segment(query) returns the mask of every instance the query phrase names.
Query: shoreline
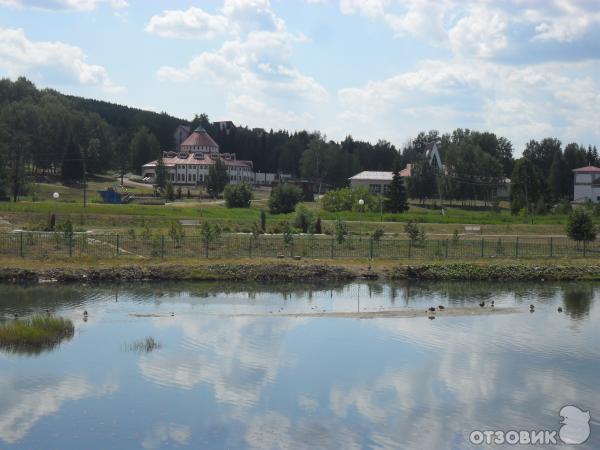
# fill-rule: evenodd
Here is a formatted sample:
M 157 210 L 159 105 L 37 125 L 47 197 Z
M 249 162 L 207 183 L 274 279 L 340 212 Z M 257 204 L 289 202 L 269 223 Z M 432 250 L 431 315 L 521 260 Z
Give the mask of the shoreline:
M 600 280 L 600 261 L 591 259 L 517 260 L 438 261 L 362 260 L 343 259 L 339 260 L 284 260 L 278 259 L 192 260 L 142 261 L 124 258 L 107 260 L 77 259 L 28 260 L 19 258 L 0 258 L 0 282 L 16 284 L 86 282 L 94 283 L 115 282 L 180 281 L 243 281 L 264 282 L 333 281 L 378 280 L 504 281 L 585 281 Z

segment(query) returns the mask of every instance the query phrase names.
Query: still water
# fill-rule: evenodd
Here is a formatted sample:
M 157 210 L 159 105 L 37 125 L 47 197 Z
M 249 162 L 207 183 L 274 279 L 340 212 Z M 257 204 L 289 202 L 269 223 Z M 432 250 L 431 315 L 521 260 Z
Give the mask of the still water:
M 600 448 L 600 284 L 494 284 L 438 283 L 366 284 L 290 286 L 286 285 L 158 284 L 121 286 L 0 286 L 0 316 L 8 318 L 50 311 L 72 319 L 77 329 L 73 338 L 39 354 L 0 353 L 0 449 L 129 449 L 198 448 L 321 449 L 381 448 L 444 449 L 481 448 L 468 442 L 472 430 L 557 430 L 561 427 L 559 411 L 568 404 L 590 412 L 591 435 L 585 443 L 571 448 Z M 487 305 L 494 299 L 495 309 L 510 308 L 511 313 L 427 317 L 426 307 L 444 305 L 446 310 L 479 308 L 481 300 Z M 329 316 L 329 312 L 384 311 L 414 310 L 416 317 L 382 317 L 366 318 Z M 133 344 L 151 336 L 160 347 L 146 350 Z

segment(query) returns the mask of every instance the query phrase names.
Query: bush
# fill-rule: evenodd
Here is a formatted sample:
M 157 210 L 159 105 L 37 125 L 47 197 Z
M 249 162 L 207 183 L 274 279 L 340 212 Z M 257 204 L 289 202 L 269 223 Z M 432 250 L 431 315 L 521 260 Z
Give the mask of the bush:
M 183 242 L 184 236 L 185 238 L 185 233 L 182 226 L 180 222 L 176 220 L 176 221 L 171 222 L 170 230 L 169 231 L 169 235 L 177 247 L 180 247 Z
M 269 209 L 272 214 L 279 214 L 293 212 L 297 203 L 300 201 L 302 194 L 301 190 L 296 186 L 289 184 L 281 184 L 272 189 L 271 195 L 269 201 Z
M 314 233 L 317 234 L 322 234 L 322 228 L 321 219 L 322 218 L 318 217 L 317 218 L 314 225 Z
M 246 183 L 241 184 L 237 185 L 230 184 L 225 187 L 224 192 L 224 196 L 227 208 L 249 208 L 250 206 L 253 194 L 252 191 L 252 187 Z
M 266 233 L 266 214 L 264 210 L 261 210 L 260 215 L 260 225 L 262 232 L 262 233 Z
M 175 191 L 172 183 L 168 182 L 166 188 L 166 196 L 169 201 L 171 201 L 175 200 Z
M 342 244 L 345 240 L 348 233 L 347 225 L 345 222 L 338 218 L 336 222 L 335 229 L 335 233 L 336 239 L 339 244 Z
M 404 229 L 408 236 L 411 241 L 416 241 L 419 237 L 420 231 L 417 223 L 413 220 L 410 220 L 405 224 Z
M 381 240 L 385 233 L 384 229 L 380 227 L 378 227 L 372 232 L 371 237 L 373 241 L 377 242 Z
M 368 189 L 363 187 L 355 189 L 346 188 L 328 191 L 322 196 L 321 201 L 322 208 L 329 212 L 352 211 L 360 211 L 359 201 L 361 198 L 364 202 L 363 210 L 366 211 L 375 212 L 379 211 L 379 198 L 369 193 Z
M 294 227 L 300 229 L 303 233 L 307 233 L 310 231 L 314 231 L 313 223 L 314 221 L 314 215 L 303 206 L 300 206 L 297 210 L 294 222 Z
M 585 210 L 581 208 L 577 208 L 570 214 L 566 228 L 567 235 L 572 239 L 576 241 L 593 241 L 596 237 L 596 230 L 589 213 Z

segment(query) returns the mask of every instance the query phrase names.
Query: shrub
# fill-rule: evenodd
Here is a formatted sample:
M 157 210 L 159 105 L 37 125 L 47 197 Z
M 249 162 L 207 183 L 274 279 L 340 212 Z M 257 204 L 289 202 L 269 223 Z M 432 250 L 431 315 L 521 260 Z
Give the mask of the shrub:
M 310 231 L 314 231 L 313 225 L 314 217 L 312 213 L 303 206 L 302 205 L 297 209 L 294 223 L 294 227 L 299 228 L 304 234 Z
M 345 240 L 348 233 L 347 225 L 345 222 L 338 218 L 336 222 L 335 229 L 335 233 L 336 239 L 339 244 L 342 244 Z
M 417 223 L 413 220 L 410 220 L 405 224 L 404 229 L 408 236 L 411 241 L 416 241 L 419 237 L 419 235 L 420 231 Z
M 177 247 L 180 247 L 183 241 L 185 234 L 183 227 L 179 221 L 176 220 L 171 222 L 169 233 L 169 235 Z
M 166 195 L 167 199 L 171 201 L 175 200 L 175 193 L 174 189 L 173 184 L 169 182 L 166 187 Z
M 177 199 L 182 199 L 182 191 L 181 187 L 178 187 L 176 191 L 177 195 Z
M 352 211 L 360 211 L 359 201 L 361 198 L 364 202 L 364 211 L 369 211 L 374 212 L 379 211 L 379 199 L 375 196 L 369 193 L 368 189 L 364 187 L 354 189 L 346 188 L 328 191 L 322 196 L 321 201 L 322 208 L 329 212 Z
M 264 233 L 266 232 L 266 214 L 264 210 L 261 210 L 260 215 L 260 226 L 263 234 Z
M 318 217 L 317 218 L 314 225 L 314 233 L 317 234 L 322 234 L 322 230 L 321 219 L 322 218 Z
M 301 190 L 296 186 L 289 184 L 282 184 L 273 188 L 269 200 L 269 208 L 271 213 L 274 214 L 288 213 L 294 211 L 296 204 L 300 201 L 302 194 Z
M 577 208 L 570 214 L 566 228 L 567 235 L 572 239 L 576 241 L 593 241 L 596 236 L 596 230 L 589 213 L 582 208 Z
M 252 187 L 246 183 L 241 184 L 237 185 L 230 184 L 225 187 L 224 192 L 224 196 L 227 208 L 249 208 L 250 206 L 253 194 L 252 191 Z
M 381 240 L 385 233 L 384 229 L 380 227 L 378 227 L 372 232 L 371 237 L 373 240 L 373 241 L 377 242 Z

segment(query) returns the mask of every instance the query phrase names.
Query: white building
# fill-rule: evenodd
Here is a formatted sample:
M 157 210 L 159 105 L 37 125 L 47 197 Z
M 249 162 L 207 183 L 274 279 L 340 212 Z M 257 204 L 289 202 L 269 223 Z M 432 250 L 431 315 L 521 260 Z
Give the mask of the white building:
M 202 127 L 198 127 L 180 146 L 180 151 L 163 152 L 163 160 L 167 173 L 167 180 L 178 185 L 194 185 L 203 184 L 206 180 L 210 167 L 220 160 L 225 164 L 230 184 L 238 184 L 244 182 L 255 183 L 255 178 L 252 161 L 237 160 L 234 153 L 220 153 L 218 145 Z M 142 165 L 142 176 L 155 180 L 157 160 Z
M 573 170 L 574 176 L 574 196 L 573 198 L 575 202 L 582 202 L 591 201 L 595 203 L 600 202 L 600 168 L 593 166 L 588 166 L 586 167 L 578 168 Z
M 372 194 L 383 194 L 387 193 L 393 177 L 393 172 L 381 171 L 363 171 L 349 178 L 351 188 L 354 189 L 361 187 L 367 187 Z M 405 177 L 410 176 L 411 170 L 411 165 L 409 164 L 406 168 L 400 171 L 400 176 Z

